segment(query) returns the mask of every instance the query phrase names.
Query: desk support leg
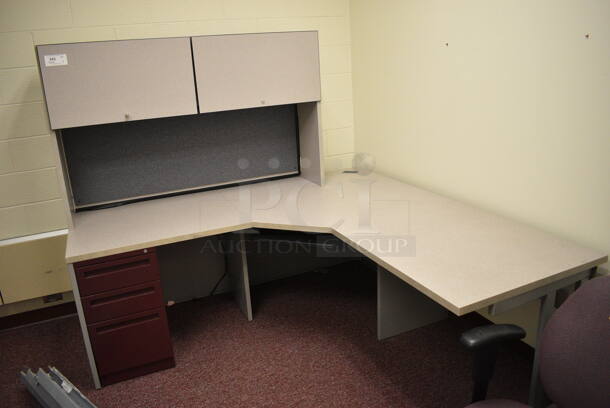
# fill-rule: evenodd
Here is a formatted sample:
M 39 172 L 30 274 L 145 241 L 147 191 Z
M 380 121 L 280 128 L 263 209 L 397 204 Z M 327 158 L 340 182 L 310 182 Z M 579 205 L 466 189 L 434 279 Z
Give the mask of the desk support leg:
M 246 248 L 244 234 L 242 231 L 234 234 L 229 234 L 228 240 L 230 244 L 226 253 L 226 263 L 227 273 L 235 292 L 235 298 L 242 312 L 250 322 L 253 318 L 250 291 L 249 277 Z
M 555 309 L 555 305 L 556 291 L 552 291 L 540 299 L 540 305 L 538 321 L 537 340 L 537 344 L 535 352 L 531 378 L 529 400 L 529 406 L 537 408 L 541 408 L 547 405 L 548 401 L 539 378 L 539 347 L 541 340 L 543 330 Z
M 448 311 L 426 296 L 382 267 L 378 266 L 377 275 L 377 335 L 380 340 L 400 334 L 444 319 L 448 317 Z
M 71 281 L 73 294 L 83 338 L 94 385 L 96 389 L 100 389 L 101 385 L 95 360 L 93 353 L 83 309 L 73 264 L 68 264 L 68 271 Z

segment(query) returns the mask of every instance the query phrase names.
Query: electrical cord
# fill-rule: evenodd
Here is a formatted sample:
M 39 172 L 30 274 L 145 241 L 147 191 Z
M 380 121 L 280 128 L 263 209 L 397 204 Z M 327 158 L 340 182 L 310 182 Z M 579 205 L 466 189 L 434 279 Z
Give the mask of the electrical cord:
M 224 272 L 222 276 L 219 279 L 211 291 L 209 295 L 209 296 L 213 296 L 216 290 L 221 283 L 227 275 L 227 272 Z

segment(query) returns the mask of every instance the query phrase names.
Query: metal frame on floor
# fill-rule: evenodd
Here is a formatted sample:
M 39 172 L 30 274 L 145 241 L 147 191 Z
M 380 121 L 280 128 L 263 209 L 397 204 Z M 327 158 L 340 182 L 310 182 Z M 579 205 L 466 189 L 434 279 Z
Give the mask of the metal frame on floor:
M 41 367 L 36 374 L 29 369 L 25 372 L 20 373 L 22 381 L 36 400 L 45 408 L 96 408 L 96 406 L 87 398 L 66 378 L 54 367 L 49 367 L 49 371 L 47 374 Z

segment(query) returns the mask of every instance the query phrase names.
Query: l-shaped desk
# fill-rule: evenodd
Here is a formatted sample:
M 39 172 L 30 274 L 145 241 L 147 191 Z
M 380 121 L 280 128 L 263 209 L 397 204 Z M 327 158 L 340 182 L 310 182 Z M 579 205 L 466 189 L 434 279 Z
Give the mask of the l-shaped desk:
M 79 264 L 85 268 L 97 259 L 114 259 L 122 254 L 154 251 L 155 247 L 198 238 L 241 231 L 250 228 L 263 228 L 333 234 L 378 265 L 378 338 L 385 338 L 442 319 L 448 311 L 460 316 L 487 307 L 495 314 L 537 299 L 542 299 L 539 320 L 540 331 L 554 309 L 556 291 L 591 277 L 598 265 L 607 262 L 607 255 L 517 222 L 377 174 L 364 175 L 338 173 L 328 175 L 325 185 L 321 187 L 301 177 L 289 178 L 140 202 L 103 210 L 75 213 L 68 237 L 66 258 L 72 278 L 84 338 L 96 387 L 101 387 L 98 372 L 100 356 L 94 356 L 78 284 Z M 238 282 L 237 299 L 243 312 L 251 319 L 247 256 L 243 250 L 234 261 L 227 262 L 227 267 Z M 531 404 L 538 397 L 539 391 L 536 358 L 532 377 Z M 233 234 L 231 239 L 241 242 L 244 234 Z

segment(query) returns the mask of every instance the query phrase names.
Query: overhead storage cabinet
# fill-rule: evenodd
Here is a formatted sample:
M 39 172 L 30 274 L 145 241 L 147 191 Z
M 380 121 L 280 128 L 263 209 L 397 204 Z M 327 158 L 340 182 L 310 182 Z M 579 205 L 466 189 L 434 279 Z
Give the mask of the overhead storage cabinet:
M 200 113 L 275 105 L 292 104 L 320 101 L 320 76 L 317 31 L 295 32 L 204 36 L 192 38 L 193 53 Z
M 37 47 L 51 127 L 57 129 L 125 121 L 185 115 L 198 113 L 193 74 L 190 38 L 169 38 L 162 39 L 116 41 L 47 45 Z

